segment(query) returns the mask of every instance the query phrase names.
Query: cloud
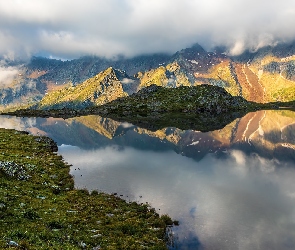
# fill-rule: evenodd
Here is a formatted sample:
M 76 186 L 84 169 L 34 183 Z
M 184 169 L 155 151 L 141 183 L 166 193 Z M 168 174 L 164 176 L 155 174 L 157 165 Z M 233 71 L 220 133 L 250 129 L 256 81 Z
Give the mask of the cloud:
M 134 125 L 130 123 L 126 122 L 123 122 L 119 125 L 126 129 L 129 128 L 135 127 L 134 126 Z
M 0 127 L 2 128 L 11 129 L 15 129 L 20 131 L 24 131 L 33 127 L 36 126 L 36 118 L 26 118 L 22 119 L 18 117 L 6 116 L 0 116 Z
M 218 45 L 227 45 L 233 54 L 239 53 L 247 48 L 254 50 L 264 45 L 273 44 L 279 41 L 289 41 L 295 38 L 295 31 L 290 24 L 295 22 L 295 2 L 291 0 L 280 1 L 252 0 L 173 0 L 82 0 L 71 1 L 67 0 L 46 0 L 42 1 L 36 0 L 25 1 L 21 0 L 0 1 L 0 54 L 14 54 L 23 57 L 27 57 L 33 54 L 41 53 L 61 57 L 77 57 L 87 54 L 92 54 L 109 57 L 113 57 L 119 54 L 130 56 L 146 53 L 166 52 L 171 53 L 197 42 L 207 48 Z
M 10 85 L 20 72 L 18 67 L 7 66 L 1 65 L 1 61 L 0 64 L 0 88 L 5 87 Z
M 122 84 L 130 84 L 135 82 L 135 80 L 127 78 L 123 78 L 121 81 Z

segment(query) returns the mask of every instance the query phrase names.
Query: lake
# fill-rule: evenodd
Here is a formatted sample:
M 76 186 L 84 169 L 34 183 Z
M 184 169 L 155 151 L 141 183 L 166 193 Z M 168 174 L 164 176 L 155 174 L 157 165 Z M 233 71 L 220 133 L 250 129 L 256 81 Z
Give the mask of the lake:
M 147 202 L 161 214 L 169 214 L 174 220 L 178 220 L 180 225 L 171 229 L 174 236 L 174 249 L 252 249 L 295 249 L 295 112 L 284 110 L 282 111 L 260 111 L 248 114 L 242 118 L 237 119 L 221 129 L 205 133 L 192 130 L 182 130 L 171 127 L 153 131 L 137 127 L 127 122 L 120 122 L 97 116 L 78 117 L 69 119 L 51 118 L 24 118 L 0 116 L 0 127 L 24 130 L 36 135 L 45 135 L 53 138 L 58 144 L 60 153 L 68 163 L 72 164 L 71 173 L 74 177 L 76 187 L 116 194 L 124 199 L 141 203 Z

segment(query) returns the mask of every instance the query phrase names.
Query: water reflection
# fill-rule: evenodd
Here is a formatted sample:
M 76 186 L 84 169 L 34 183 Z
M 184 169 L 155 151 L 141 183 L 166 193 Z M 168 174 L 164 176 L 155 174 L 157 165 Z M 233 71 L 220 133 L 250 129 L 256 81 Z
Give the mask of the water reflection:
M 170 127 L 155 131 L 151 131 L 137 127 L 125 122 L 121 123 L 110 119 L 97 116 L 91 116 L 71 118 L 65 120 L 61 118 L 26 118 L 8 117 L 0 116 L 0 123 L 3 127 L 27 130 L 33 134 L 46 135 L 51 137 L 60 145 L 64 144 L 76 146 L 85 149 L 101 148 L 110 145 L 119 145 L 159 151 L 171 150 L 199 161 L 207 154 L 213 152 L 221 157 L 226 150 L 231 149 L 238 149 L 249 154 L 256 153 L 266 158 L 276 158 L 280 160 L 295 160 L 295 113 L 291 111 L 283 111 L 259 111 L 254 113 L 250 113 L 243 117 L 235 120 L 223 128 L 215 131 L 204 133 L 193 130 L 181 130 L 177 128 Z
M 295 171 L 293 163 L 285 163 L 278 168 L 278 163 L 255 155 L 248 156 L 237 150 L 231 150 L 224 159 L 217 159 L 213 154 L 209 154 L 199 162 L 176 154 L 172 151 L 159 153 L 151 151 L 143 151 L 128 147 L 123 149 L 115 147 L 107 147 L 103 149 L 81 152 L 80 148 L 63 146 L 59 149 L 63 156 L 75 166 L 71 172 L 75 177 L 76 186 L 83 188 L 96 189 L 108 192 L 116 192 L 124 195 L 124 198 L 141 202 L 148 202 L 158 209 L 160 213 L 168 213 L 174 218 L 180 218 L 181 225 L 177 230 L 179 240 L 178 244 L 183 249 L 193 240 L 197 238 L 206 249 L 294 249 L 295 243 Z
M 174 230 L 178 237 L 177 246 L 182 249 L 295 249 L 295 166 L 294 162 L 295 136 L 295 114 L 290 111 L 259 111 L 245 116 L 232 122 L 222 129 L 206 133 L 190 130 L 185 131 L 174 128 L 167 128 L 156 131 L 151 131 L 136 127 L 128 123 L 121 123 L 108 119 L 94 116 L 66 119 L 55 119 L 0 117 L 0 123 L 2 127 L 27 130 L 32 133 L 48 135 L 58 142 L 60 152 L 66 160 L 73 165 L 71 172 L 75 177 L 75 182 L 77 187 L 99 190 L 120 195 L 126 199 L 141 202 L 148 202 L 161 213 L 167 213 L 180 221 L 180 226 Z

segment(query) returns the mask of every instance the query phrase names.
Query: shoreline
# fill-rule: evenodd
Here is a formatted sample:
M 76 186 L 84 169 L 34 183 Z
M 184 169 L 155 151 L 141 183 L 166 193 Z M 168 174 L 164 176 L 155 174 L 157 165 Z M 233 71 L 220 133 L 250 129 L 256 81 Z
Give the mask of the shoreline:
M 167 249 L 168 240 L 166 230 L 169 227 L 174 223 L 168 215 L 159 216 L 148 204 L 138 204 L 134 202 L 128 202 L 114 195 L 84 190 L 75 189 L 73 178 L 69 173 L 70 167 L 57 152 L 57 145 L 53 140 L 47 137 L 30 135 L 26 132 L 6 129 L 0 129 L 0 176 L 1 180 L 0 191 L 0 217 L 2 228 L 1 233 L 0 248 L 15 247 L 22 249 L 38 249 L 42 248 L 61 249 L 121 249 L 127 248 L 132 249 Z

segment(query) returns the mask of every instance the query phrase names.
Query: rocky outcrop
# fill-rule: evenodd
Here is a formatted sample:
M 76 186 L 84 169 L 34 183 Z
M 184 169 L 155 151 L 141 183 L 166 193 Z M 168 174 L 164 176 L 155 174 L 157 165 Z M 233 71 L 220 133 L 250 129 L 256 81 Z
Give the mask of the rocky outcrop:
M 206 112 L 218 114 L 224 112 L 238 110 L 246 110 L 251 104 L 241 97 L 235 97 L 231 95 L 222 88 L 209 85 L 203 85 L 191 87 L 183 86 L 176 88 L 165 88 L 155 85 L 150 85 L 149 87 L 144 88 L 128 97 L 113 101 L 101 107 L 100 110 L 104 110 L 106 112 L 114 112 L 119 113 L 123 112 L 124 114 L 133 113 L 170 112 Z
M 166 87 L 171 87 L 207 84 L 222 87 L 228 92 L 235 96 L 241 96 L 248 100 L 262 103 L 278 101 L 290 101 L 295 99 L 295 44 L 283 45 L 278 45 L 274 47 L 265 47 L 255 52 L 246 52 L 238 57 L 231 57 L 217 50 L 214 52 L 206 52 L 203 48 L 196 44 L 193 47 L 179 51 L 171 58 L 170 62 L 155 69 L 140 73 L 139 78 L 141 82 L 139 89 L 153 84 Z M 177 72 L 170 69 L 177 68 Z
M 160 66 L 159 68 L 144 72 L 145 73 L 139 72 L 137 75 L 140 81 L 140 83 L 138 87 L 138 90 L 149 86 L 154 85 L 165 87 L 171 87 L 173 88 L 181 86 L 190 86 L 194 85 L 189 80 L 185 73 L 180 67 L 176 61 L 172 63 L 171 63 L 164 67 L 165 66 Z

